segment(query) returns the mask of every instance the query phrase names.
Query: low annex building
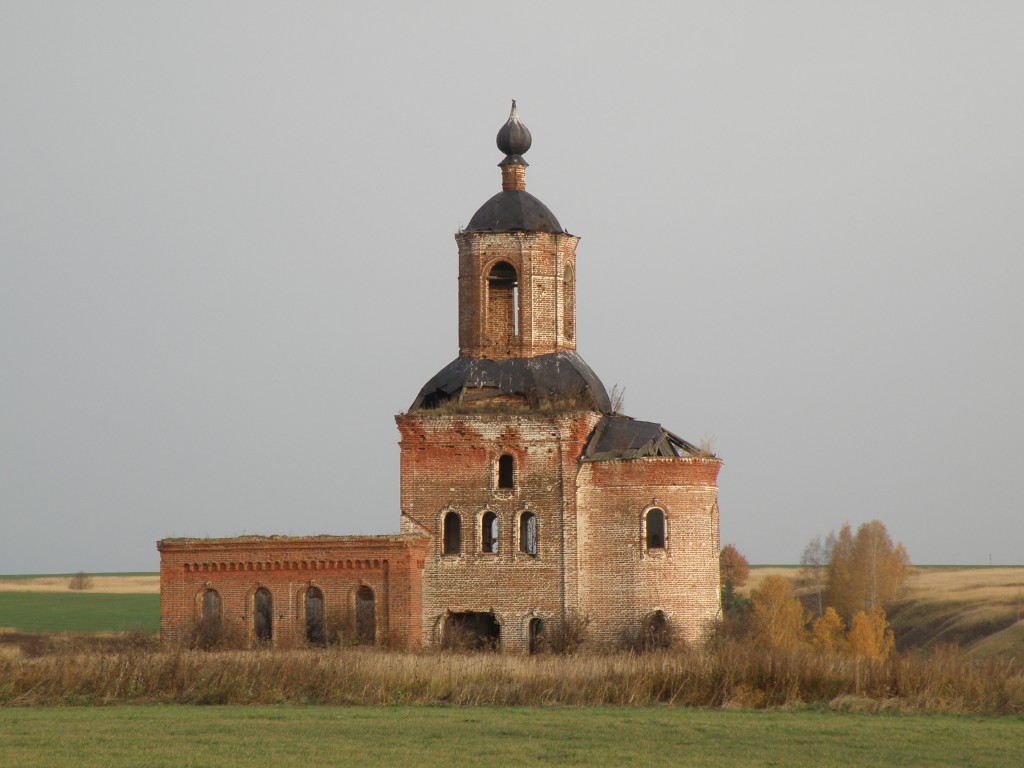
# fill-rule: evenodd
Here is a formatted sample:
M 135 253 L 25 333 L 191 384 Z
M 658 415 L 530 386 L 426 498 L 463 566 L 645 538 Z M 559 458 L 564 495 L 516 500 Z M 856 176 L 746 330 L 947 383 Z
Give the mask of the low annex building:
M 339 639 L 411 650 L 438 645 L 455 636 L 512 651 L 536 651 L 554 628 L 586 623 L 588 643 L 614 644 L 646 634 L 696 641 L 719 613 L 719 517 L 716 482 L 721 461 L 661 427 L 616 413 L 602 382 L 576 351 L 576 237 L 564 230 L 552 212 L 525 189 L 526 160 L 533 137 L 513 109 L 497 136 L 503 189 L 486 202 L 456 236 L 459 257 L 458 318 L 459 355 L 421 388 L 407 413 L 395 417 L 401 437 L 400 534 L 383 536 L 247 537 L 220 539 L 175 538 L 161 540 L 161 635 L 168 640 L 186 639 L 202 627 L 221 626 L 249 642 L 290 645 Z

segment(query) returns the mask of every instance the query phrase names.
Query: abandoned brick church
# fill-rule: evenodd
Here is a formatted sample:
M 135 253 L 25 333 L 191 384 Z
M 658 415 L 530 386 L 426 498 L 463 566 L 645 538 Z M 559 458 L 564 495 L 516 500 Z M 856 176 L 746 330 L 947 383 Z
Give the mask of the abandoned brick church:
M 719 613 L 719 517 L 716 482 L 721 461 L 653 423 L 634 420 L 614 411 L 603 383 L 576 352 L 576 237 L 566 232 L 546 205 L 525 190 L 526 154 L 533 139 L 512 105 L 512 113 L 497 135 L 503 189 L 483 204 L 457 236 L 459 356 L 423 385 L 407 412 L 395 417 L 401 437 L 400 534 L 375 536 L 177 538 L 158 541 L 161 563 L 161 633 L 166 640 L 184 639 L 204 625 L 228 628 L 251 644 L 294 645 L 336 639 L 413 650 L 439 645 L 457 634 L 516 653 L 539 649 L 548 630 L 586 619 L 588 643 L 612 645 L 643 631 L 667 631 L 694 642 Z

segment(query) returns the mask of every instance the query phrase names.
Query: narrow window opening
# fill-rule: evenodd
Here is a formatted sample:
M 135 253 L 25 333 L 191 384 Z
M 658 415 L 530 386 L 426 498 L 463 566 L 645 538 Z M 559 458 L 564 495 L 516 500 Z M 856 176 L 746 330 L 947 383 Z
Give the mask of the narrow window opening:
M 461 549 L 461 518 L 456 512 L 450 512 L 445 515 L 443 523 L 443 553 L 447 555 L 456 555 L 460 553 Z
M 563 286 L 563 335 L 569 341 L 573 340 L 575 331 L 575 296 L 574 271 L 571 264 L 566 264 L 565 268 Z
M 499 457 L 498 468 L 498 489 L 514 489 L 515 476 L 514 456 L 506 454 Z
M 356 640 L 358 644 L 373 645 L 376 641 L 375 597 L 373 590 L 367 586 L 362 586 L 357 591 L 355 596 Z
M 646 519 L 646 546 L 648 550 L 665 548 L 665 518 L 663 510 L 656 508 L 652 508 L 647 512 Z
M 483 552 L 492 553 L 497 553 L 498 549 L 498 520 L 496 515 L 489 511 L 484 513 L 481 523 L 481 547 Z
M 519 545 L 520 551 L 531 556 L 536 556 L 538 551 L 537 518 L 535 514 L 531 512 L 525 512 L 520 516 Z
M 273 602 L 271 594 L 266 588 L 261 588 L 256 591 L 253 600 L 253 622 L 254 638 L 257 643 L 268 643 L 272 640 L 273 630 Z
M 519 288 L 517 283 L 512 286 L 513 303 L 512 328 L 513 336 L 519 336 L 519 319 L 520 311 Z
M 324 601 L 322 591 L 316 587 L 311 587 L 306 591 L 305 600 L 306 630 L 306 641 L 312 644 L 323 644 L 325 639 L 324 628 Z

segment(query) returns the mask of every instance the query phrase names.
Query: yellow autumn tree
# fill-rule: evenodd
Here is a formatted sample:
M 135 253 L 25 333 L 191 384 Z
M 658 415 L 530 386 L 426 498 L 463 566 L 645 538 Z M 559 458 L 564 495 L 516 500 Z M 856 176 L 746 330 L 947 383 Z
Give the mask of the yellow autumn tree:
M 782 577 L 773 575 L 765 578 L 751 594 L 752 613 L 751 618 L 754 639 L 762 645 L 773 650 L 788 650 L 797 646 L 805 640 L 806 635 L 804 610 L 799 600 L 793 596 L 790 582 Z
M 857 657 L 880 661 L 885 659 L 889 654 L 894 646 L 894 636 L 888 624 L 884 611 L 879 607 L 867 612 L 863 611 L 856 612 L 852 618 L 848 638 L 850 654 Z
M 909 557 L 902 544 L 894 544 L 882 521 L 874 520 L 860 525 L 855 536 L 847 523 L 833 539 L 828 574 L 828 601 L 842 617 L 850 620 L 857 611 L 867 612 L 889 606 L 900 594 L 909 570 Z
M 828 606 L 823 613 L 812 621 L 810 637 L 811 645 L 819 652 L 829 654 L 835 653 L 845 644 L 844 633 L 845 628 L 841 618 L 833 607 Z

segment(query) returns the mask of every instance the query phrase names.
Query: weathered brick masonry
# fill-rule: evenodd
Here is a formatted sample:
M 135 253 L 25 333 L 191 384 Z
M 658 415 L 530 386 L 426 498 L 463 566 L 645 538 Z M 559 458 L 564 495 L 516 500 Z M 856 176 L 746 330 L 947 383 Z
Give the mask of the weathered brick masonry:
M 247 537 L 231 539 L 172 539 L 161 541 L 161 631 L 168 640 L 183 637 L 211 611 L 250 639 L 290 645 L 320 638 L 311 628 L 310 610 L 334 616 L 351 638 L 410 649 L 436 645 L 465 630 L 512 652 L 541 647 L 545 631 L 575 617 L 587 617 L 591 642 L 612 645 L 656 627 L 695 642 L 719 613 L 717 473 L 722 462 L 657 425 L 614 413 L 603 383 L 576 352 L 576 237 L 566 232 L 548 208 L 526 191 L 526 153 L 533 139 L 514 110 L 499 133 L 503 190 L 486 202 L 456 236 L 459 255 L 458 323 L 459 356 L 425 384 L 407 413 L 395 417 L 401 436 L 401 535 L 370 537 Z M 273 633 L 266 628 L 271 604 Z
M 213 589 L 220 597 L 220 616 L 227 626 L 238 628 L 249 643 L 254 642 L 254 594 L 263 588 L 272 596 L 272 643 L 281 646 L 292 646 L 306 642 L 307 621 L 305 595 L 311 587 L 321 591 L 327 621 L 335 620 L 354 641 L 356 593 L 362 588 L 372 592 L 374 641 L 400 649 L 418 649 L 421 641 L 422 571 L 428 540 L 422 536 L 376 536 L 248 537 L 219 539 L 165 539 L 158 543 L 161 559 L 161 636 L 168 641 L 187 640 L 203 616 L 203 595 Z

